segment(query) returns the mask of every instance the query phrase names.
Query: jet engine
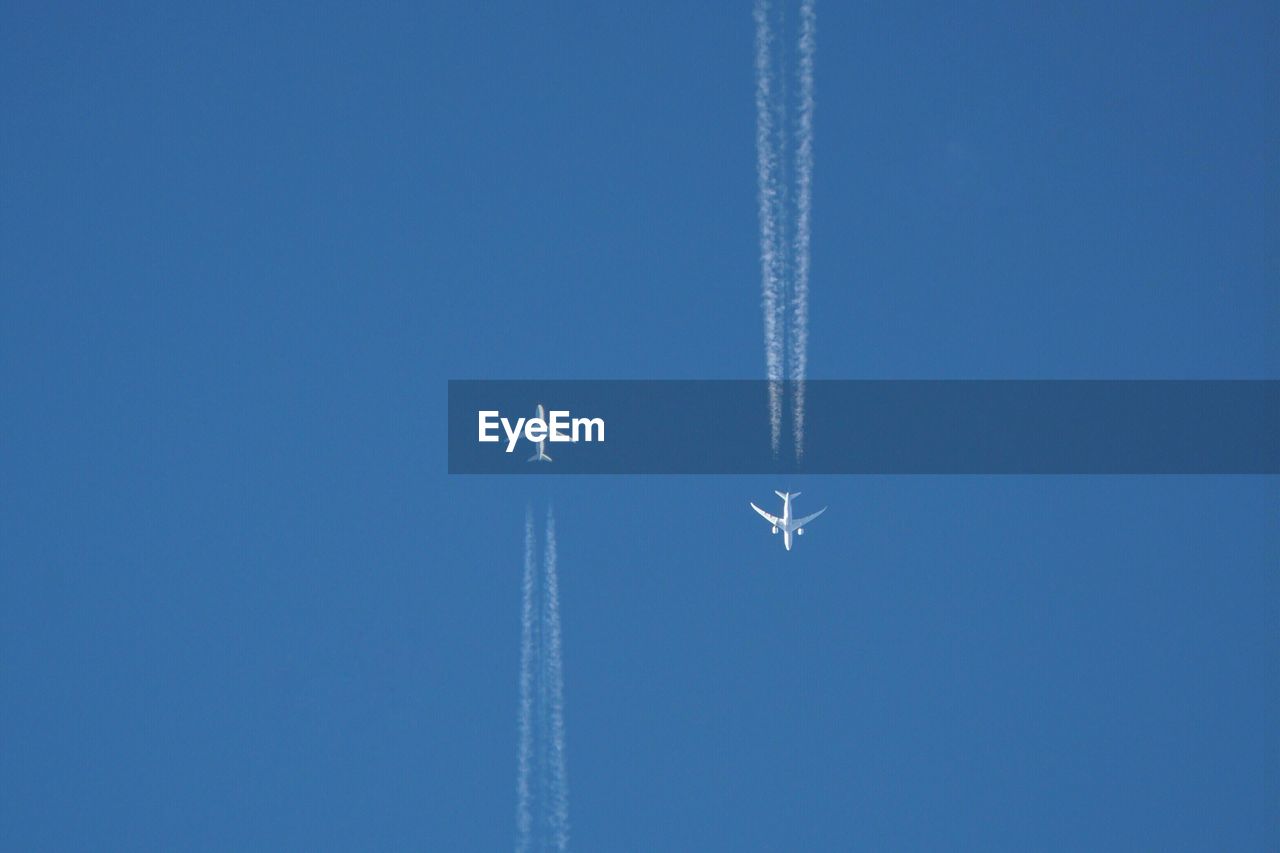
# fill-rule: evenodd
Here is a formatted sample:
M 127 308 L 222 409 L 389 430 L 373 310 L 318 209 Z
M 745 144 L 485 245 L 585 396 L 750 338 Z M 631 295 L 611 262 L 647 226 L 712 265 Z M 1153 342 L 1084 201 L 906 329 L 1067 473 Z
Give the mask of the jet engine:
M 799 535 L 803 535 L 804 529 L 802 528 L 798 528 L 796 532 L 798 536 Z
M 772 533 L 775 534 L 779 533 L 778 532 L 778 529 L 775 525 L 772 529 Z

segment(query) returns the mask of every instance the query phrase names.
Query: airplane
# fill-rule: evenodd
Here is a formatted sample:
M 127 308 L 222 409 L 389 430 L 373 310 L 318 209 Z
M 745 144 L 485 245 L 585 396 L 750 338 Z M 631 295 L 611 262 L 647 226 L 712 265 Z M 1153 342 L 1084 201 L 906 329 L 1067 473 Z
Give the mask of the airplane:
M 810 515 L 797 520 L 792 518 L 792 499 L 798 497 L 801 493 L 787 493 L 775 491 L 778 496 L 783 499 L 783 513 L 781 518 L 771 515 L 753 503 L 749 503 L 752 509 L 772 525 L 772 533 L 777 534 L 781 528 L 784 535 L 784 544 L 787 551 L 791 550 L 793 531 L 797 536 L 802 535 L 804 526 L 825 512 L 827 506 Z
M 525 461 L 529 462 L 538 461 L 553 462 L 552 458 L 545 453 L 545 449 L 546 439 L 536 442 L 536 452 Z M 542 404 L 538 404 L 536 408 L 536 418 L 546 423 L 545 411 Z

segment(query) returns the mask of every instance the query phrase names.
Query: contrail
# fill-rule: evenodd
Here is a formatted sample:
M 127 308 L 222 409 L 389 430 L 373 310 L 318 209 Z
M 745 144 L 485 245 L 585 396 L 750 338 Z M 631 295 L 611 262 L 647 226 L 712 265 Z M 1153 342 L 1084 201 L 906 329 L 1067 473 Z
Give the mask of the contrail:
M 780 448 L 784 379 L 790 380 L 794 447 L 797 460 L 803 458 L 805 427 L 805 383 L 807 367 L 813 154 L 814 60 L 816 41 L 815 0 L 803 0 L 799 13 L 798 68 L 798 108 L 795 115 L 795 156 L 787 157 L 793 135 L 788 131 L 786 56 L 774 57 L 768 0 L 756 0 L 753 10 L 755 26 L 755 76 L 756 138 L 760 255 L 771 447 L 776 458 Z M 788 172 L 794 172 L 794 194 L 786 192 Z M 779 27 L 785 27 L 785 16 L 779 16 Z M 795 238 L 787 239 L 792 224 Z
M 530 805 L 531 801 L 530 778 L 532 751 L 533 681 L 534 649 L 533 631 L 535 554 L 534 549 L 534 530 L 532 506 L 526 508 L 524 563 L 522 585 L 521 643 L 519 690 L 517 778 L 516 849 L 519 853 L 530 849 L 531 819 Z
M 545 647 L 549 727 L 548 755 L 550 787 L 548 791 L 549 823 L 551 838 L 556 850 L 567 851 L 569 829 L 567 776 L 565 754 L 563 672 L 557 570 L 557 558 L 554 514 L 549 506 L 546 520 L 545 587 L 544 605 L 546 629 L 542 637 Z
M 796 191 L 797 220 L 794 248 L 795 268 L 793 313 L 789 339 L 791 351 L 790 377 L 793 382 L 793 439 L 797 460 L 802 459 L 804 446 L 805 381 L 807 371 L 808 301 L 810 258 L 811 198 L 813 166 L 814 58 L 816 43 L 816 17 L 813 0 L 804 0 L 800 12 L 799 62 L 799 113 L 797 122 Z
M 775 457 L 779 450 L 782 414 L 781 383 L 783 376 L 783 353 L 781 316 L 784 307 L 780 299 L 781 277 L 777 214 L 780 198 L 777 173 L 779 159 L 774 144 L 770 35 L 767 0 L 756 0 L 753 13 L 755 24 L 755 76 L 756 136 L 760 262 L 766 362 L 769 396 L 770 435 L 772 449 Z
M 563 671 L 555 523 L 552 508 L 547 509 L 543 573 L 537 574 L 536 537 L 532 507 L 526 508 L 521 620 L 521 648 L 519 682 L 516 818 L 516 851 L 567 850 L 569 837 L 567 776 L 565 752 Z

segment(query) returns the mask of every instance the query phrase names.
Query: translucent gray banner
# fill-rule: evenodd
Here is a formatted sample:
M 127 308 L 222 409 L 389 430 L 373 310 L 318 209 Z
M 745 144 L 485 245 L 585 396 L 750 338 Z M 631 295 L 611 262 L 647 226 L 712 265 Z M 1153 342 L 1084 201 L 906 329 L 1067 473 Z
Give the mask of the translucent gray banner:
M 793 424 L 795 387 L 783 382 L 781 442 L 776 454 L 772 446 L 767 381 L 453 380 L 448 385 L 448 466 L 451 474 L 751 474 L 774 473 L 855 474 L 1280 474 L 1280 381 L 810 381 L 805 384 L 803 453 L 797 453 Z M 541 430 L 526 431 L 540 404 L 555 434 L 538 445 Z

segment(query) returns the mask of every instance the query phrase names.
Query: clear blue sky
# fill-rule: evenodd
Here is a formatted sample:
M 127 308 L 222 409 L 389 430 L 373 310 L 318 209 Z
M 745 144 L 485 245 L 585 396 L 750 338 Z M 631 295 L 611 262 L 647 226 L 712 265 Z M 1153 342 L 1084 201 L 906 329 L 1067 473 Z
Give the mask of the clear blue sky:
M 817 478 L 790 485 L 830 511 L 788 555 L 746 506 L 785 485 L 751 477 L 518 480 L 445 476 L 444 407 L 447 378 L 757 378 L 763 371 L 756 226 L 750 4 L 394 5 L 131 4 L 111 10 L 15 1 L 0 13 L 0 846 L 9 849 L 504 849 L 513 841 L 520 557 L 524 506 L 554 501 L 559 521 L 571 821 L 578 850 L 921 849 L 1273 849 L 1278 842 L 1275 477 Z M 917 6 L 819 3 L 810 375 L 825 378 L 1277 378 L 1277 8 L 1267 3 Z

